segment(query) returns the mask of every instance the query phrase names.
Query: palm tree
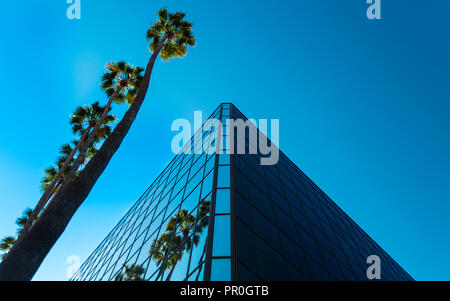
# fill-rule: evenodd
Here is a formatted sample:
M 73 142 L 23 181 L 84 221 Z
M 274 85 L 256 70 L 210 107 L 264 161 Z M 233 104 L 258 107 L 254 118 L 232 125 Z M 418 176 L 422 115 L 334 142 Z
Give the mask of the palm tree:
M 0 250 L 4 253 L 1 255 L 1 259 L 5 258 L 10 249 L 12 248 L 16 241 L 16 238 L 12 236 L 7 236 L 2 239 L 0 243 Z M 16 233 L 19 234 L 28 220 L 32 211 L 29 207 L 23 211 L 22 216 L 18 217 L 15 222 L 18 227 Z
M 113 101 L 119 104 L 126 102 L 130 106 L 135 98 L 142 81 L 142 76 L 141 74 L 144 70 L 140 67 L 136 67 L 126 64 L 123 60 L 116 63 L 113 62 L 106 65 L 107 72 L 103 74 L 102 79 L 101 87 L 109 98 L 111 102 Z
M 60 151 L 60 155 L 57 159 L 56 164 L 51 166 L 44 170 L 44 176 L 41 181 L 40 189 L 44 192 L 51 187 L 51 184 L 57 175 L 59 171 L 63 168 L 64 164 L 72 151 L 79 144 L 79 140 L 75 140 L 70 144 L 65 144 L 61 147 Z M 59 180 L 57 184 L 53 187 L 53 191 L 49 194 L 49 199 L 57 192 L 59 188 L 67 174 L 69 172 L 74 160 L 72 159 L 71 161 L 64 171 L 62 172 L 62 176 Z M 83 163 L 84 165 L 88 160 L 93 157 L 98 150 L 95 146 L 91 146 L 85 159 Z M 104 127 L 104 136 L 109 135 L 110 131 L 109 127 Z M 95 142 L 100 142 L 105 137 L 98 137 L 98 140 Z
M 123 269 L 123 273 L 119 273 L 115 276 L 114 281 L 141 281 L 145 280 L 143 278 L 145 273 L 145 269 L 142 265 L 134 264 L 128 266 L 124 264 L 122 265 Z
M 151 43 L 149 48 L 155 55 L 160 48 L 161 54 L 161 59 L 167 61 L 174 57 L 182 57 L 188 54 L 188 46 L 195 46 L 195 38 L 192 33 L 192 24 L 184 20 L 185 13 L 178 12 L 174 14 L 168 13 L 168 11 L 163 8 L 158 13 L 159 20 L 153 24 L 147 32 L 147 40 Z
M 88 151 L 84 150 L 88 155 L 84 154 L 80 148 L 84 145 L 86 140 L 92 129 L 103 114 L 105 108 L 101 106 L 96 102 L 91 105 L 83 106 L 78 107 L 72 115 L 70 121 L 73 134 L 82 137 L 77 141 L 73 142 L 74 148 L 69 144 L 63 145 L 60 151 L 60 156 L 57 161 L 56 167 L 51 167 L 45 170 L 46 175 L 41 182 L 41 187 L 44 192 L 41 198 L 35 208 L 32 212 L 28 223 L 25 224 L 23 233 L 27 233 L 32 223 L 44 208 L 50 199 L 57 191 L 70 171 L 73 164 L 75 154 L 80 150 L 78 157 L 82 158 L 82 164 L 85 163 L 86 158 L 89 154 L 93 155 L 97 151 L 93 145 Z M 111 132 L 110 124 L 117 119 L 112 115 L 107 115 L 104 119 L 100 128 L 94 136 L 96 142 L 106 138 Z
M 105 107 L 99 105 L 99 102 L 95 102 L 91 105 L 78 107 L 74 113 L 71 117 L 70 123 L 72 126 L 72 133 L 80 137 L 84 136 L 86 132 L 90 135 L 92 129 L 100 119 L 105 111 Z M 94 142 L 98 142 L 107 137 L 112 131 L 111 124 L 117 120 L 115 116 L 110 114 L 104 118 L 99 128 L 96 133 Z M 82 138 L 79 141 L 83 142 L 80 146 L 86 141 Z
M 191 214 L 185 209 L 180 210 L 177 214 L 170 218 L 166 226 L 165 231 L 159 238 L 154 240 L 152 244 L 149 252 L 151 256 L 156 262 L 157 266 L 162 266 L 156 279 L 159 279 L 165 270 L 170 270 L 166 280 L 170 280 L 177 263 L 181 261 L 184 251 L 189 251 L 200 242 L 201 234 L 203 230 L 207 225 L 210 205 L 210 202 L 206 200 L 202 200 L 200 203 L 199 210 L 196 217 Z M 170 254 L 171 258 L 167 258 Z
M 45 193 L 48 189 L 52 189 L 52 184 L 53 182 L 64 166 L 65 163 L 70 155 L 74 149 L 71 144 L 64 144 L 59 151 L 60 155 L 57 159 L 56 164 L 51 166 L 44 170 L 44 176 L 41 181 L 40 189 Z M 54 187 L 59 187 L 59 186 L 69 170 L 70 166 L 73 162 L 73 158 L 62 172 L 62 176 L 58 182 Z M 75 141 L 72 144 L 76 145 L 79 142 Z
M 0 265 L 0 280 L 30 280 L 33 276 L 48 253 L 61 235 L 79 207 L 87 197 L 98 179 L 105 169 L 130 129 L 142 105 L 146 95 L 155 62 L 160 53 L 163 60 L 168 60 L 173 57 L 179 57 L 187 54 L 187 46 L 195 46 L 195 39 L 192 33 L 192 24 L 184 20 L 185 13 L 169 14 L 166 9 L 161 9 L 158 13 L 158 21 L 153 24 L 147 33 L 147 38 L 150 42 L 150 48 L 153 52 L 146 67 L 139 90 L 133 102 L 122 119 L 102 145 L 98 152 L 87 164 L 79 175 L 72 181 L 66 181 L 61 187 L 45 211 L 23 239 L 17 242 Z
M 53 166 L 51 166 L 44 170 L 44 176 L 41 181 L 41 183 L 40 190 L 44 192 L 49 189 L 51 184 L 56 177 L 58 170 Z
M 15 238 L 11 236 L 6 236 L 8 237 L 4 237 L 0 242 L 0 249 L 2 252 L 1 259 L 4 259 L 9 250 L 10 250 L 16 241 L 16 239 Z
M 78 174 L 80 166 L 84 165 L 88 159 L 94 156 L 97 151 L 95 145 L 108 137 L 112 131 L 111 124 L 117 120 L 115 116 L 107 113 L 111 110 L 99 105 L 99 102 L 95 102 L 90 106 L 79 107 L 72 116 L 71 120 L 72 130 L 74 134 L 81 137 L 81 139 L 75 143 L 77 150 L 79 149 L 78 157 L 68 168 L 64 181 L 70 181 L 72 177 Z
M 31 208 L 27 208 L 23 211 L 22 216 L 16 219 L 16 225 L 18 226 L 17 233 L 20 233 L 25 225 L 28 221 L 30 218 L 31 212 L 32 214 L 32 210 Z
M 106 119 L 111 108 L 112 102 L 121 103 L 126 102 L 131 105 L 135 98 L 142 81 L 142 75 L 143 69 L 139 67 L 134 67 L 122 61 L 119 62 L 107 64 L 107 72 L 103 75 L 101 87 L 105 92 L 109 98 L 109 99 L 100 117 L 96 123 L 94 123 L 93 128 L 86 141 L 80 151 L 80 154 L 85 154 L 91 145 L 95 140 L 100 130 L 100 127 Z M 84 156 L 79 156 L 75 162 L 65 181 L 70 182 L 75 175 L 78 169 L 83 164 Z
M 161 236 L 153 241 L 149 251 L 151 258 L 155 260 L 157 267 L 161 266 L 156 279 L 159 279 L 166 269 L 170 269 L 176 264 L 177 260 L 175 255 L 168 259 L 168 255 L 175 249 L 179 246 L 179 241 L 176 237 L 172 239 L 172 234 L 166 231 L 166 233 L 161 234 Z
M 208 225 L 209 217 L 210 202 L 202 199 L 197 216 L 195 217 L 189 213 L 186 209 L 180 210 L 175 217 L 172 217 L 166 227 L 166 231 L 173 234 L 175 241 L 180 241 L 180 243 L 173 248 L 177 252 L 172 256 L 174 263 L 168 275 L 166 281 L 170 280 L 175 268 L 176 264 L 181 261 L 184 251 L 189 251 L 200 242 L 201 234 L 204 228 Z

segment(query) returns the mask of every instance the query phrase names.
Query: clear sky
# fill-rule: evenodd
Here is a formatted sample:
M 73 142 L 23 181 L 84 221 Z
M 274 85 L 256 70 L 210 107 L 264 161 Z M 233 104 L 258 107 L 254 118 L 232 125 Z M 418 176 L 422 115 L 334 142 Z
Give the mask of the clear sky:
M 39 183 L 45 169 L 55 160 L 59 146 L 72 140 L 68 119 L 75 106 L 106 100 L 98 86 L 107 61 L 123 59 L 132 64 L 144 66 L 149 58 L 145 33 L 160 7 L 186 12 L 188 20 L 193 22 L 198 44 L 187 57 L 156 65 L 146 100 L 129 134 L 98 182 L 38 271 L 34 280 L 65 280 L 68 255 L 77 255 L 84 260 L 171 159 L 170 142 L 174 135 L 170 130 L 171 121 L 178 118 L 193 119 L 193 110 L 203 110 L 206 116 L 222 101 L 233 102 L 248 118 L 280 118 L 280 148 L 374 239 L 417 280 L 450 280 L 450 105 L 450 2 L 446 0 L 422 1 L 382 1 L 382 20 L 367 20 L 365 0 L 213 1 L 81 0 L 82 20 L 67 20 L 65 0 L 41 0 L 37 1 L 3 1 L 0 22 L 0 80 L 2 84 L 0 130 L 0 236 L 15 233 L 14 221 L 26 207 L 34 206 L 40 196 Z M 125 108 L 116 107 L 115 111 L 120 118 Z

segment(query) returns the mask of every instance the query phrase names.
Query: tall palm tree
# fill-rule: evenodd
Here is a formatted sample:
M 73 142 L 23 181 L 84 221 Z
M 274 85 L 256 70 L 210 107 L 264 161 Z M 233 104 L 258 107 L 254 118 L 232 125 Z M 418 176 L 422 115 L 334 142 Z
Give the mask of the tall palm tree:
M 145 273 L 145 269 L 142 265 L 134 264 L 133 264 L 129 266 L 124 264 L 122 265 L 123 269 L 123 273 L 119 273 L 115 276 L 114 281 L 141 281 L 145 280 L 143 278 Z
M 96 102 L 91 105 L 82 106 L 78 107 L 72 115 L 70 121 L 73 134 L 81 137 L 79 140 L 74 142 L 74 148 L 69 144 L 63 145 L 60 151 L 61 156 L 58 158 L 57 167 L 51 167 L 45 170 L 46 175 L 41 186 L 44 192 L 31 214 L 29 221 L 24 225 L 22 233 L 27 233 L 31 225 L 46 205 L 50 199 L 56 192 L 62 184 L 64 180 L 70 172 L 73 164 L 75 154 L 79 151 L 78 157 L 82 158 L 81 164 L 85 163 L 86 157 L 89 153 L 93 154 L 96 150 L 93 146 L 88 150 L 79 150 L 85 143 L 88 136 L 93 128 L 104 112 L 105 108 L 101 106 Z M 117 119 L 112 115 L 108 115 L 104 118 L 99 130 L 94 135 L 94 141 L 99 141 L 106 138 L 111 132 L 110 124 Z M 88 153 L 84 155 L 83 151 Z
M 109 99 L 100 117 L 93 127 L 91 132 L 87 138 L 86 141 L 80 151 L 80 154 L 86 154 L 88 149 L 95 140 L 100 130 L 100 127 L 106 119 L 111 108 L 112 102 L 121 103 L 126 102 L 131 105 L 135 98 L 142 81 L 142 75 L 143 69 L 139 67 L 134 67 L 122 61 L 119 62 L 107 64 L 107 72 L 103 75 L 101 87 L 105 92 L 109 98 Z M 78 169 L 83 164 L 84 156 L 79 156 L 75 161 L 65 181 L 70 182 L 75 175 Z
M 89 106 L 79 107 L 73 115 L 70 122 L 72 126 L 72 130 L 74 134 L 82 138 L 75 143 L 77 149 L 79 152 L 77 157 L 69 167 L 65 179 L 62 181 L 70 181 L 74 175 L 78 175 L 80 166 L 84 165 L 88 159 L 94 156 L 97 151 L 95 145 L 108 137 L 112 131 L 111 124 L 117 120 L 115 116 L 111 114 L 107 114 L 111 111 L 105 106 L 100 106 L 98 101 Z
M 195 46 L 195 39 L 192 33 L 192 24 L 184 20 L 185 13 L 169 14 L 166 9 L 161 9 L 158 13 L 158 21 L 153 24 L 147 33 L 147 37 L 150 42 L 150 50 L 153 52 L 146 67 L 139 90 L 133 102 L 122 119 L 102 145 L 98 152 L 87 164 L 79 175 L 72 181 L 67 181 L 62 185 L 57 194 L 39 219 L 22 240 L 17 242 L 0 265 L 0 280 L 30 280 L 33 276 L 48 253 L 61 235 L 79 207 L 87 197 L 98 179 L 105 169 L 130 129 L 144 101 L 148 88 L 155 61 L 160 54 L 163 60 L 168 60 L 173 57 L 179 57 L 187 54 L 187 46 Z
M 69 144 L 63 145 L 60 152 L 61 155 L 58 159 L 57 164 L 61 171 L 56 179 L 56 182 L 64 179 L 70 171 L 73 165 L 76 152 L 79 151 L 78 156 L 83 155 L 83 164 L 91 157 L 95 154 L 97 150 L 92 144 L 85 155 L 80 149 L 85 143 L 88 135 L 90 134 L 92 129 L 103 114 L 105 107 L 100 106 L 98 101 L 90 105 L 82 106 L 78 107 L 72 115 L 70 121 L 73 134 L 82 138 L 72 142 L 73 147 Z M 111 125 L 117 118 L 111 114 L 106 116 L 101 125 L 101 126 L 95 135 L 94 144 L 106 139 L 112 130 Z M 56 187 L 54 187 L 48 198 L 49 198 L 54 194 Z

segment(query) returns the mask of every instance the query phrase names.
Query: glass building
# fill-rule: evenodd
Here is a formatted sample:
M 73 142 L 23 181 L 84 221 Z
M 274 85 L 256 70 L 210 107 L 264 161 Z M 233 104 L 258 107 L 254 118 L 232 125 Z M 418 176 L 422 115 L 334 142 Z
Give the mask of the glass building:
M 278 162 L 273 165 L 261 165 L 261 158 L 268 157 L 260 151 L 258 142 L 266 138 L 253 123 L 247 122 L 241 127 L 229 124 L 227 120 L 249 121 L 233 104 L 225 103 L 219 106 L 210 117 L 168 165 L 82 265 L 72 280 L 93 281 L 103 280 L 107 281 L 146 280 L 150 281 L 251 280 L 367 280 L 368 256 L 375 255 L 379 257 L 381 265 L 381 280 L 413 280 L 411 276 L 406 272 L 287 157 L 280 150 Z

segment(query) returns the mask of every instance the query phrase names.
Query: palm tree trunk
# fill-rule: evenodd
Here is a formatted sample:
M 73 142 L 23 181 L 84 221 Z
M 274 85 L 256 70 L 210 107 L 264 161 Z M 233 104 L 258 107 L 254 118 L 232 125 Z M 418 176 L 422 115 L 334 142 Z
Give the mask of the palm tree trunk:
M 15 244 L 0 265 L 0 281 L 5 280 L 30 280 L 33 276 L 53 246 L 64 231 L 73 216 L 79 207 L 87 197 L 98 179 L 121 144 L 134 121 L 145 98 L 148 88 L 154 64 L 167 38 L 166 34 L 152 55 L 147 65 L 140 89 L 133 103 L 97 153 L 89 162 L 80 174 L 72 181 L 63 183 L 58 193 L 41 216 L 23 239 Z
M 83 133 L 82 137 L 66 159 L 63 165 L 59 170 L 55 178 L 54 178 L 49 186 L 41 197 L 26 223 L 23 228 L 20 232 L 18 238 L 19 239 L 28 232 L 29 228 L 33 222 L 45 206 L 49 200 L 56 190 L 65 170 L 68 167 L 74 156 L 79 149 L 84 140 L 87 138 L 90 131 L 92 127 L 90 125 Z
M 59 189 L 57 192 L 58 187 L 60 187 L 67 181 L 71 181 L 71 179 L 68 179 L 68 177 L 60 179 L 62 180 L 61 183 L 60 182 L 58 186 L 55 186 L 51 194 L 50 193 L 49 199 L 50 201 L 46 203 L 51 203 L 53 199 L 51 199 L 54 194 L 59 192 Z M 80 151 L 78 155 L 77 160 L 80 158 L 81 158 L 80 162 L 84 162 L 86 157 L 87 157 L 88 153 L 89 150 L 83 147 Z M 72 168 L 71 171 L 73 168 L 72 166 Z M 73 179 L 73 176 L 72 177 Z

